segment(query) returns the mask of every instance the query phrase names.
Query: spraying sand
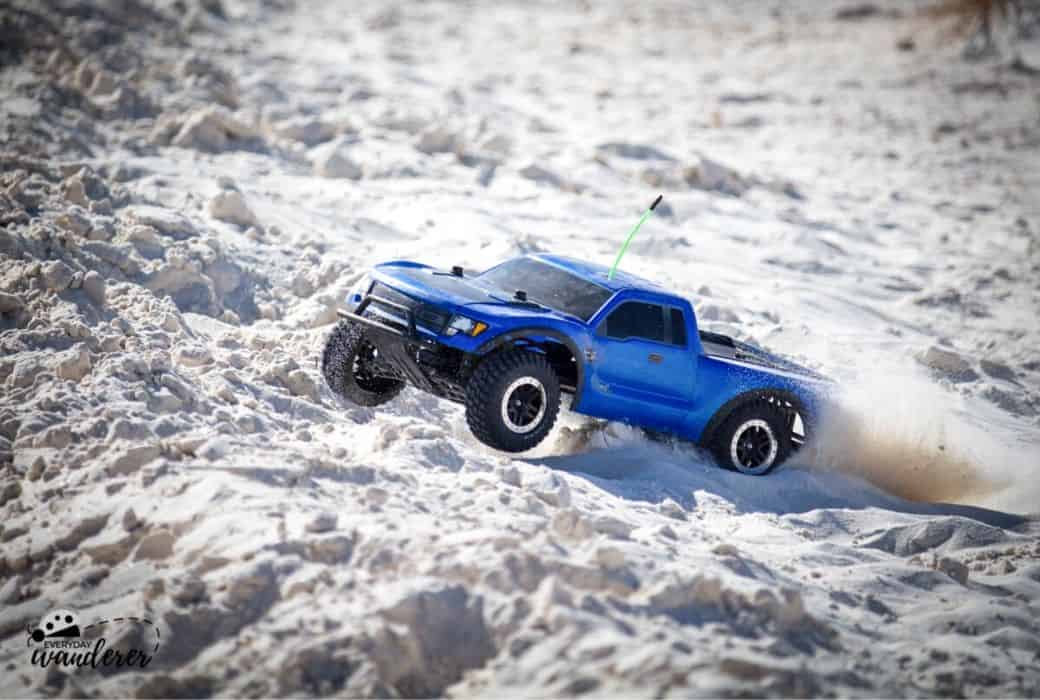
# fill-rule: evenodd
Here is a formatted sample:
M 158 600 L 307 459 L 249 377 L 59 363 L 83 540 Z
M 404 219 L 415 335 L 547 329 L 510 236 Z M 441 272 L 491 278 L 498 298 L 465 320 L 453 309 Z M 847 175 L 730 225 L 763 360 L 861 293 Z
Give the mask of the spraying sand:
M 929 502 L 942 501 L 980 503 L 1005 485 L 996 474 L 988 473 L 984 462 L 979 461 L 971 443 L 971 433 L 966 434 L 958 423 L 949 398 L 919 377 L 904 377 L 902 384 L 878 382 L 859 387 L 846 387 L 824 413 L 812 442 L 798 460 L 818 469 L 833 470 L 861 477 L 895 495 L 912 500 Z

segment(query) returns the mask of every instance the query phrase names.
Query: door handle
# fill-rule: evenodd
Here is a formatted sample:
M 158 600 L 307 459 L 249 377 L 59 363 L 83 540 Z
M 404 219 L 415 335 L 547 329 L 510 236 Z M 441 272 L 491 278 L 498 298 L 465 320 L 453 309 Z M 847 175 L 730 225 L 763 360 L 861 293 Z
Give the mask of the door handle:
M 655 353 L 650 353 L 647 359 L 652 363 L 658 364 L 663 361 L 663 357 L 659 354 Z

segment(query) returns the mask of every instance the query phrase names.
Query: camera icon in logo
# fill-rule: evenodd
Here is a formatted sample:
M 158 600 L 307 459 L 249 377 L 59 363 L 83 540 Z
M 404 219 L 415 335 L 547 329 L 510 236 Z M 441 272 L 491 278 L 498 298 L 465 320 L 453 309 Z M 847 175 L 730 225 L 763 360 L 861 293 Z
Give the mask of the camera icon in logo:
M 49 613 L 41 620 L 39 625 L 31 632 L 32 641 L 39 643 L 49 638 L 77 638 L 81 636 L 81 632 L 77 615 L 73 611 L 65 609 L 58 609 Z

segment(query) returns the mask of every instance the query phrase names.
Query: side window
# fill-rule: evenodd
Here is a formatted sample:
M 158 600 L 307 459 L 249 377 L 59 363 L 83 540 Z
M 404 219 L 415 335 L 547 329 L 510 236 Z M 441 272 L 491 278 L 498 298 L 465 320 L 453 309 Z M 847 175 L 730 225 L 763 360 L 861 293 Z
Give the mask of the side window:
M 665 336 L 665 330 L 663 308 L 659 305 L 640 302 L 624 302 L 615 309 L 607 318 L 605 323 L 607 336 L 614 339 L 636 338 L 664 342 Z
M 685 347 L 687 342 L 685 324 L 682 311 L 676 308 L 670 308 L 671 336 L 671 344 Z

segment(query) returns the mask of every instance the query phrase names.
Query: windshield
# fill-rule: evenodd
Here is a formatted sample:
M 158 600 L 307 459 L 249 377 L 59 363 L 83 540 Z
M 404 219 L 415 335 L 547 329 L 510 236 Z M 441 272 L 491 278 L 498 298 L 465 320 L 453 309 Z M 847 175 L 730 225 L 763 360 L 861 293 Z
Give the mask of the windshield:
M 479 275 L 472 280 L 481 286 L 500 292 L 506 299 L 512 299 L 518 289 L 526 292 L 528 300 L 566 314 L 572 315 L 587 321 L 598 311 L 611 295 L 611 291 L 555 266 L 530 258 L 519 258 L 506 262 Z

